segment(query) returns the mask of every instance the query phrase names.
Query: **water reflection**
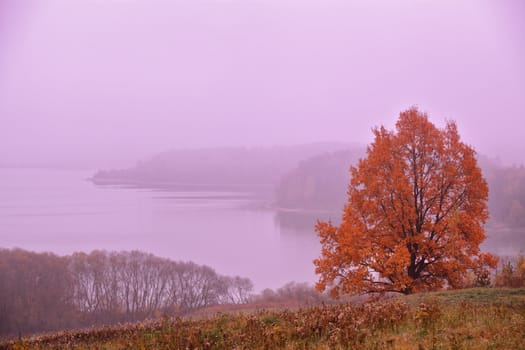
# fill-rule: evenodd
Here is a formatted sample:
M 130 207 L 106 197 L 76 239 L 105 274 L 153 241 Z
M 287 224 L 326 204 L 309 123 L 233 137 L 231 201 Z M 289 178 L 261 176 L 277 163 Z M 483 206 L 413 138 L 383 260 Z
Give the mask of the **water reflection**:
M 318 211 L 282 210 L 277 210 L 275 214 L 275 223 L 280 226 L 281 230 L 293 232 L 314 231 L 317 220 L 325 221 L 330 220 L 335 224 L 339 224 L 341 220 L 341 213 L 336 212 Z

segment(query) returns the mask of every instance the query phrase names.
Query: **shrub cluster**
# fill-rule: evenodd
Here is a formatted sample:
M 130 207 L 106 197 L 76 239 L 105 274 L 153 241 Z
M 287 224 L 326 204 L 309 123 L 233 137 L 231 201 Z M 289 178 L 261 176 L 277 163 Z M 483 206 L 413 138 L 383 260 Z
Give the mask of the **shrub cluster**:
M 494 279 L 494 285 L 498 287 L 525 287 L 525 256 L 521 255 L 514 259 L 510 258 L 503 259 L 501 266 Z

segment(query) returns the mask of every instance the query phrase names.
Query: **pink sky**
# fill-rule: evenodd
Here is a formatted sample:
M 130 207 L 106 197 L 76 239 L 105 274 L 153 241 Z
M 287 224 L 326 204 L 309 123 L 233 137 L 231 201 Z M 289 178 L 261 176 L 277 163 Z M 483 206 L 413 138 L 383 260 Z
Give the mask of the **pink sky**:
M 63 164 L 101 167 L 125 165 L 155 152 L 171 148 L 229 145 L 271 145 L 321 141 L 370 142 L 370 127 L 381 124 L 392 126 L 399 112 L 415 104 L 427 112 L 436 124 L 442 124 L 445 118 L 455 119 L 464 138 L 481 152 L 512 162 L 525 163 L 525 2 L 518 0 L 316 0 L 0 0 L 0 165 L 27 164 Z

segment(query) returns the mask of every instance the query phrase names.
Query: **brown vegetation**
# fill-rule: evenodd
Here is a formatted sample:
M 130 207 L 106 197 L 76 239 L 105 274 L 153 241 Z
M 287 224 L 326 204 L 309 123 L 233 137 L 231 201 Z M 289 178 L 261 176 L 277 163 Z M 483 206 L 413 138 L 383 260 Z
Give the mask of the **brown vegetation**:
M 172 315 L 179 314 L 199 308 L 222 303 L 243 303 L 248 301 L 248 295 L 254 287 L 248 278 L 220 276 L 212 268 L 189 262 L 177 262 L 136 251 L 130 252 L 113 252 L 95 251 L 89 254 L 79 253 L 62 257 L 47 253 L 35 253 L 17 249 L 0 251 L 0 336 L 26 334 L 41 331 L 46 331 L 85 326 L 142 320 L 164 314 Z
M 520 254 L 517 258 L 506 258 L 502 259 L 501 267 L 497 270 L 494 280 L 494 285 L 498 287 L 525 287 L 525 256 Z
M 65 332 L 12 341 L 0 345 L 0 350 L 53 349 L 151 349 L 196 350 L 213 349 L 236 350 L 247 349 L 404 349 L 408 350 L 439 349 L 525 349 L 525 289 L 499 289 L 479 288 L 467 290 L 426 294 L 422 293 L 381 302 L 354 305 L 346 304 L 312 307 L 293 310 L 260 311 L 246 314 L 219 314 L 214 317 L 195 320 L 179 318 L 166 318 L 152 322 L 74 332 Z

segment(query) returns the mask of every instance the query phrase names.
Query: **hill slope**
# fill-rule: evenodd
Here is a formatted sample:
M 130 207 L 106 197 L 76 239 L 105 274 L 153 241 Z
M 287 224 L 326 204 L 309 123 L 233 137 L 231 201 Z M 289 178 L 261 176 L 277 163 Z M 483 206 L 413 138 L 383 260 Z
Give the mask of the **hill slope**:
M 183 319 L 165 319 L 154 322 L 76 332 L 67 332 L 0 344 L 0 349 L 160 349 L 343 349 L 351 348 L 374 349 L 525 349 L 525 289 L 468 289 L 457 291 L 428 293 L 396 298 L 375 303 L 320 306 L 294 310 L 270 311 L 261 311 L 249 314 L 220 314 L 212 318 L 199 320 Z

